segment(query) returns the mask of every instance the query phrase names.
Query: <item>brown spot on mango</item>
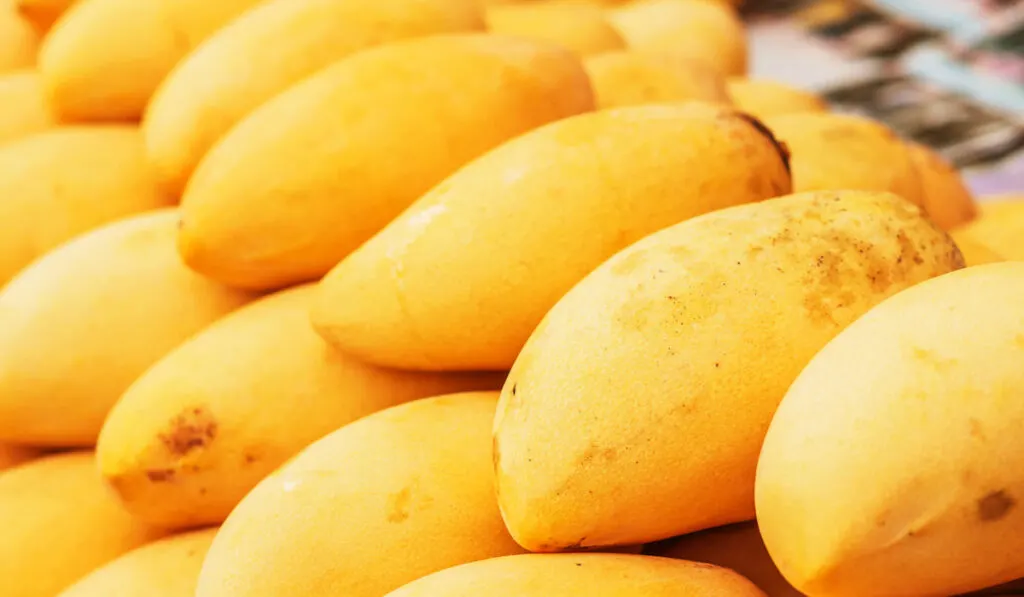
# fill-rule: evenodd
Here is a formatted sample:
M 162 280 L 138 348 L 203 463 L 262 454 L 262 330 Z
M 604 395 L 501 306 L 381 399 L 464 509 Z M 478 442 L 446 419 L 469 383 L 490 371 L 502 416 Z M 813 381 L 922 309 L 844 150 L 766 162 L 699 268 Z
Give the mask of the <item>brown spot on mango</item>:
M 985 522 L 991 522 L 999 520 L 1005 517 L 1016 505 L 1016 500 L 1004 490 L 999 490 L 990 493 L 977 501 L 977 516 L 980 521 Z
M 218 424 L 209 411 L 201 407 L 184 410 L 172 420 L 166 432 L 159 434 L 160 441 L 171 454 L 177 457 L 182 457 L 195 450 L 205 448 L 216 438 Z
M 399 523 L 403 522 L 409 518 L 409 512 L 412 496 L 412 487 L 405 487 L 400 491 L 388 497 L 387 510 L 387 521 L 394 523 Z
M 172 481 L 175 475 L 175 471 L 172 469 L 152 469 L 146 471 L 146 476 L 151 482 L 158 483 L 162 483 Z

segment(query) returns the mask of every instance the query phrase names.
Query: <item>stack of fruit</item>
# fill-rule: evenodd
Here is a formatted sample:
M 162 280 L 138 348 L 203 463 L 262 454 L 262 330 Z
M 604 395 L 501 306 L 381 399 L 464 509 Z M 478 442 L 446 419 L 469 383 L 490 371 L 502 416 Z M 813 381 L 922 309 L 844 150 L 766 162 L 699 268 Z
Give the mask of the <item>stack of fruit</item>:
M 0 468 L 0 595 L 7 597 L 428 597 L 940 596 L 982 590 L 1024 575 L 1024 328 L 1024 261 L 1024 208 L 1010 197 L 977 206 L 955 170 L 927 148 L 904 142 L 878 122 L 829 112 L 817 96 L 775 82 L 746 79 L 747 45 L 735 8 L 723 0 L 489 2 L 452 0 L 0 0 Z

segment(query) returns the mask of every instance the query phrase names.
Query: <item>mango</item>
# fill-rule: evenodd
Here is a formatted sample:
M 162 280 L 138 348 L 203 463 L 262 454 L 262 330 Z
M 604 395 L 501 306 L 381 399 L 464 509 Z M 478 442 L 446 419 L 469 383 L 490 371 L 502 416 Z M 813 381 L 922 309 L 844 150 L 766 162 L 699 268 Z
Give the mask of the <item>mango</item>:
M 91 452 L 70 452 L 46 457 L 0 473 L 0 522 L 4 531 L 0 534 L 0 595 L 7 597 L 52 597 L 87 573 L 131 550 L 161 537 L 164 533 L 132 518 L 122 507 L 96 471 L 95 460 Z
M 71 122 L 138 121 L 156 88 L 179 61 L 206 37 L 260 0 L 154 0 L 143 2 L 135 0 L 90 0 L 76 3 L 48 33 L 40 50 L 39 66 L 50 103 L 61 120 Z
M 921 207 L 925 206 L 924 189 L 909 147 L 886 126 L 870 119 L 846 114 L 818 113 L 810 112 L 784 115 L 768 119 L 764 122 L 781 141 L 785 143 L 792 154 L 793 184 L 796 192 L 839 189 L 892 192 Z
M 744 77 L 730 77 L 727 82 L 728 93 L 737 108 L 760 119 L 766 119 L 787 114 L 809 112 L 824 112 L 828 110 L 828 106 L 822 98 L 816 94 L 775 81 L 760 79 L 748 79 Z
M 485 23 L 488 31 L 498 34 L 524 37 L 556 43 L 582 56 L 625 48 L 625 42 L 605 17 L 604 11 L 598 6 L 581 3 L 548 3 L 540 2 L 489 7 L 485 13 Z
M 162 84 L 146 110 L 143 124 L 149 153 L 167 190 L 180 195 L 199 161 L 225 133 L 261 104 L 332 63 L 368 47 L 411 37 L 483 29 L 482 8 L 473 0 L 268 0 L 221 30 L 179 64 Z
M 59 447 L 94 446 L 103 419 L 122 393 L 143 372 L 165 354 L 198 331 L 251 298 L 247 293 L 226 288 L 185 268 L 173 247 L 179 215 L 175 209 L 164 209 L 121 220 L 71 240 L 33 263 L 0 291 L 0 441 Z
M 304 597 L 312 595 L 344 595 L 348 597 L 378 597 L 406 583 L 436 571 L 467 562 L 523 552 L 504 529 L 494 497 L 490 430 L 498 392 L 457 394 L 423 399 L 387 409 L 349 424 L 319 440 L 258 485 L 229 516 L 213 544 L 201 574 L 196 597 Z
M 724 4 L 702 0 L 637 0 L 609 9 L 608 18 L 626 41 L 628 47 L 641 51 L 670 52 L 704 62 L 726 76 L 737 76 L 746 74 L 748 64 L 746 35 L 742 22 L 733 8 Z
M 812 359 L 787 391 L 767 434 L 757 469 L 756 496 L 757 514 L 766 547 L 783 574 L 797 588 L 810 595 L 908 597 L 953 595 L 1024 577 L 1024 473 L 1019 431 L 1024 420 L 1024 263 L 1006 262 L 968 268 L 917 285 L 879 304 L 841 333 Z
M 21 17 L 30 23 L 41 33 L 46 33 L 52 26 L 77 0 L 13 0 L 15 6 Z
M 666 103 L 692 100 L 731 104 L 723 77 L 716 71 L 699 62 L 672 59 L 663 56 L 626 51 L 601 53 L 586 60 L 585 66 L 593 87 L 597 106 L 602 109 L 653 103 Z
M 333 345 L 362 359 L 382 365 L 427 370 L 507 370 L 544 313 L 582 277 L 616 251 L 651 232 L 708 211 L 786 194 L 790 186 L 785 154 L 760 124 L 725 107 L 697 103 L 619 108 L 572 117 L 528 133 L 477 159 L 430 191 L 381 232 L 345 259 L 323 280 L 311 312 L 316 329 Z
M 622 250 L 577 284 L 550 310 L 519 355 L 503 389 L 494 425 L 495 470 L 502 516 L 514 538 L 530 551 L 556 551 L 568 548 L 642 543 L 754 518 L 754 475 L 759 449 L 775 409 L 790 384 L 814 354 L 846 326 L 881 300 L 914 284 L 964 266 L 955 244 L 913 205 L 890 193 L 830 191 L 798 194 L 714 212 L 662 230 Z
M 267 289 L 318 279 L 428 190 L 470 160 L 509 139 L 543 124 L 593 109 L 592 91 L 580 60 L 567 51 L 549 43 L 484 34 L 434 36 L 398 42 L 361 52 L 324 70 L 267 103 L 234 128 L 206 157 L 190 182 L 183 200 L 179 247 L 186 263 L 197 271 L 234 286 Z
M 30 68 L 35 64 L 39 41 L 39 35 L 28 21 L 18 14 L 13 0 L 0 0 L 0 58 L 0 73 Z
M 910 154 L 922 184 L 922 208 L 937 225 L 947 231 L 973 220 L 977 214 L 977 209 L 972 195 L 955 167 L 932 149 L 916 143 L 909 143 Z
M 967 266 L 973 266 L 1005 261 L 1006 259 L 993 250 L 960 231 L 954 230 L 950 234 L 961 251 Z
M 55 124 L 46 102 L 38 74 L 32 70 L 19 70 L 0 75 L 0 145 L 52 128 Z
M 40 455 L 40 450 L 25 446 L 21 446 L 10 444 L 0 444 L 0 472 L 14 467 L 34 459 Z
M 1006 195 L 983 201 L 978 205 L 979 212 L 977 218 L 962 226 L 956 228 L 952 231 L 958 241 L 971 240 L 984 246 L 1010 260 L 1024 261 L 1024 195 Z
M 160 191 L 145 158 L 141 137 L 136 127 L 115 125 L 60 127 L 23 138 L 0 147 L 0 226 L 0 287 L 36 259 L 75 236 L 120 218 L 170 205 L 173 199 Z
M 762 597 L 763 593 L 747 580 L 730 570 L 702 564 L 649 556 L 608 554 L 524 554 L 497 558 L 462 565 L 427 576 L 389 593 L 386 597 L 544 597 L 576 595 L 594 597 Z

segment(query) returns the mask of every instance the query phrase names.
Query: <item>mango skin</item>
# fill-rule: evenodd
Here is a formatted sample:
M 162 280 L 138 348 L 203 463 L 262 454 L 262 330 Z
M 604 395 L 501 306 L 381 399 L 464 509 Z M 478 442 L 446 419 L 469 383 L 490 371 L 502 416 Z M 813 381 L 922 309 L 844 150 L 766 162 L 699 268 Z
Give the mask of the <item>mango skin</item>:
M 594 89 L 597 106 L 602 109 L 644 104 L 678 102 L 694 100 L 728 105 L 732 103 L 726 90 L 724 78 L 716 71 L 699 62 L 676 60 L 661 56 L 630 51 L 602 53 L 591 57 L 584 63 Z
M 14 0 L 0 0 L 0 40 L 4 40 L 0 45 L 0 74 L 32 67 L 35 63 L 39 42 L 39 36 L 30 23 L 21 17 L 16 11 Z
M 236 124 L 263 103 L 321 69 L 366 47 L 413 37 L 483 29 L 482 8 L 473 0 L 269 0 L 232 22 L 182 61 L 161 85 L 146 110 L 143 123 L 149 154 L 167 190 L 180 196 L 193 171 L 210 148 Z
M 160 191 L 145 158 L 139 129 L 130 126 L 107 125 L 103 126 L 61 127 L 29 136 L 0 146 L 0 287 L 35 260 L 73 237 L 120 218 L 170 205 L 174 200 Z
M 40 450 L 31 447 L 8 444 L 0 444 L 0 472 L 14 467 L 37 458 L 40 454 Z
M 910 597 L 946 596 L 979 589 L 1024 576 L 1024 509 L 1019 506 L 1024 493 L 1023 456 L 1019 436 L 1024 414 L 1024 263 L 1008 262 L 968 268 L 915 286 L 878 305 L 829 343 L 804 369 L 784 398 L 767 434 L 757 471 L 757 512 L 766 546 L 785 577 L 799 589 L 810 595 Z
M 552 308 L 523 349 L 507 379 L 494 424 L 494 450 L 499 502 L 506 524 L 517 541 L 531 551 L 558 551 L 571 547 L 642 543 L 754 518 L 754 474 L 761 442 L 779 400 L 810 358 L 847 325 L 890 294 L 964 265 L 955 244 L 909 203 L 892 194 L 832 191 L 800 194 L 717 211 L 657 232 L 621 251 L 581 281 Z
M 328 68 L 272 100 L 243 121 L 210 152 L 192 178 L 182 202 L 183 225 L 178 242 L 182 256 L 192 269 L 234 286 L 265 289 L 318 279 L 428 190 L 470 160 L 505 141 L 544 124 L 593 109 L 592 90 L 579 58 L 550 43 L 501 36 L 471 34 L 438 36 L 402 41 L 361 52 Z
M 989 247 L 958 231 L 955 230 L 949 233 L 960 249 L 966 264 L 969 267 L 991 263 L 1001 262 L 1007 260 Z
M 6 597 L 52 597 L 87 573 L 131 550 L 161 537 L 165 532 L 147 526 L 131 517 L 120 505 L 113 494 L 100 479 L 92 452 L 70 452 L 46 457 L 0 473 L 0 524 L 4 525 L 0 539 L 0 593 Z
M 228 517 L 213 545 L 202 571 L 196 597 L 305 597 L 309 595 L 344 595 L 350 597 L 377 597 L 426 574 L 466 562 L 523 552 L 504 529 L 494 498 L 489 431 L 498 393 L 488 392 L 459 394 L 423 399 L 381 411 L 339 429 L 315 443 L 256 487 Z
M 744 77 L 732 77 L 727 82 L 728 93 L 732 101 L 737 108 L 760 119 L 766 119 L 781 115 L 808 112 L 828 112 L 828 106 L 824 100 L 816 94 L 775 81 L 759 79 L 748 79 Z
M 79 0 L 13 0 L 15 7 L 22 18 L 30 23 L 41 33 L 46 33 L 64 12 Z
M 485 12 L 485 23 L 488 31 L 497 34 L 532 38 L 558 44 L 582 56 L 626 48 L 624 40 L 608 21 L 600 7 L 581 3 L 540 3 L 535 3 L 490 7 Z
M 165 538 L 132 551 L 92 572 L 59 594 L 58 597 L 110 597 L 116 595 L 156 597 L 193 597 L 203 560 L 218 530 L 214 528 L 185 533 Z
M 163 527 L 177 528 L 220 523 L 257 483 L 298 452 L 326 434 L 374 412 L 418 398 L 466 390 L 499 390 L 505 374 L 428 374 L 380 369 L 334 351 L 313 331 L 308 320 L 308 306 L 314 287 L 308 284 L 265 297 L 221 319 L 164 357 L 129 388 L 109 415 L 101 433 L 97 449 L 100 469 L 135 516 Z M 207 428 L 211 433 L 194 433 Z
M 46 103 L 39 76 L 35 71 L 26 69 L 0 75 L 0 145 L 55 127 L 55 122 Z
M 475 160 L 433 189 L 383 230 L 343 261 L 323 280 L 311 314 L 315 327 L 331 344 L 369 362 L 401 368 L 433 370 L 507 370 L 546 311 L 581 278 L 616 251 L 651 232 L 708 211 L 786 194 L 790 184 L 785 155 L 758 124 L 726 107 L 693 103 L 607 110 L 565 119 L 522 136 Z
M 977 217 L 968 223 L 954 229 L 953 233 L 958 240 L 966 239 L 981 244 L 1009 260 L 1024 261 L 1024 195 L 1016 196 L 1007 195 L 981 202 L 978 207 L 980 212 Z
M 921 181 L 923 201 L 922 208 L 937 225 L 945 230 L 951 230 L 972 220 L 977 216 L 977 209 L 973 196 L 954 166 L 933 150 L 917 143 L 909 143 L 911 157 Z
M 103 420 L 122 393 L 143 372 L 167 352 L 221 316 L 249 301 L 249 293 L 226 288 L 185 268 L 173 247 L 178 218 L 176 209 L 163 209 L 122 220 L 80 236 L 52 251 L 19 274 L 0 293 L 0 441 L 58 447 L 94 446 Z
M 793 183 L 795 192 L 841 189 L 892 192 L 921 207 L 925 206 L 924 189 L 909 147 L 888 128 L 882 124 L 866 118 L 843 114 L 821 113 L 797 113 L 766 119 L 765 124 L 787 145 L 792 155 Z
M 390 593 L 386 597 L 544 597 L 568 595 L 583 595 L 595 597 L 764 597 L 763 593 L 747 580 L 730 570 L 702 564 L 640 555 L 596 554 L 524 554 L 465 564 L 424 577 Z

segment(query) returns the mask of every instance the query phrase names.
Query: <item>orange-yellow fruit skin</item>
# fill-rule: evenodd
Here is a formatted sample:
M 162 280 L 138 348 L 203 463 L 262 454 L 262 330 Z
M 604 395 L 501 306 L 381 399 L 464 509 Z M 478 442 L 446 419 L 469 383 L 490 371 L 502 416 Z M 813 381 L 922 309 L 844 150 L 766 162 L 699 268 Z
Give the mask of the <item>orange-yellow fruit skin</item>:
M 31 23 L 38 31 L 45 34 L 53 25 L 77 0 L 13 0 L 18 13 L 27 21 Z
M 34 70 L 24 69 L 0 75 L 0 145 L 49 129 L 55 125 L 55 121 L 46 103 L 39 76 Z
M 947 231 L 967 223 L 977 216 L 977 208 L 972 194 L 965 184 L 955 167 L 930 148 L 916 143 L 909 143 L 912 159 L 921 180 L 923 201 L 922 208 L 937 225 Z
M 813 93 L 774 81 L 759 79 L 749 79 L 742 77 L 733 77 L 727 81 L 728 93 L 737 108 L 761 119 L 766 119 L 781 115 L 806 112 L 824 112 L 828 110 L 828 106 L 822 98 Z
M 40 37 L 30 23 L 17 13 L 14 0 L 0 0 L 0 73 L 24 69 L 33 67 L 35 63 Z
M 41 454 L 40 450 L 31 447 L 8 444 L 0 444 L 0 472 L 14 467 L 37 458 Z
M 546 3 L 510 5 L 491 7 L 486 10 L 485 19 L 487 30 L 493 33 L 534 38 L 558 44 L 583 56 L 623 49 L 626 45 L 621 36 L 609 23 L 600 7 L 581 3 Z
M 602 109 L 644 104 L 681 102 L 692 100 L 726 104 L 732 103 L 726 90 L 725 82 L 719 73 L 700 62 L 677 60 L 654 54 L 644 54 L 632 51 L 621 51 L 598 54 L 588 59 L 585 65 L 593 87 L 597 106 Z
M 958 239 L 983 245 L 1007 260 L 1024 261 L 1024 195 L 1005 195 L 981 201 L 978 205 L 978 214 L 976 218 L 965 224 L 954 229 L 952 234 Z

